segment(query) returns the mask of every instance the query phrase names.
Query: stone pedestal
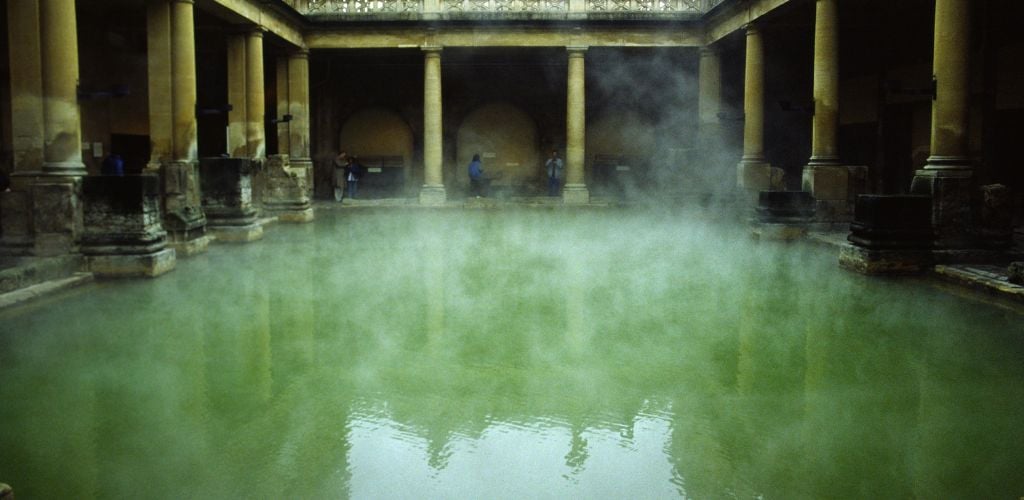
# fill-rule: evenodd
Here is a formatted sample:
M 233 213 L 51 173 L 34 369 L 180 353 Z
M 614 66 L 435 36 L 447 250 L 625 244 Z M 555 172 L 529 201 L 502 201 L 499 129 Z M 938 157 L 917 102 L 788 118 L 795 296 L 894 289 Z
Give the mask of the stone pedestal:
M 32 254 L 38 256 L 50 256 L 77 252 L 77 239 L 81 232 L 82 222 L 82 212 L 80 203 L 81 177 L 43 177 L 39 178 L 31 187 L 33 238 L 34 242 Z
M 310 202 L 306 185 L 306 179 L 307 173 L 301 169 L 291 169 L 288 155 L 272 155 L 267 158 L 263 174 L 264 178 L 263 207 L 268 214 L 277 216 L 280 222 L 308 222 L 313 220 L 314 214 Z
M 175 250 L 167 247 L 167 234 L 161 226 L 159 178 L 153 175 L 132 176 L 90 176 L 84 178 L 82 190 L 83 212 L 83 234 L 81 240 L 81 250 L 89 270 L 100 277 L 155 277 L 174 269 L 176 262 Z
M 809 193 L 800 191 L 761 191 L 759 195 L 756 217 L 753 224 L 752 231 L 753 236 L 759 239 L 789 241 L 799 239 L 807 233 L 808 224 L 813 221 L 816 207 L 815 199 Z
M 763 161 L 741 161 L 737 167 L 737 187 L 746 194 L 747 201 L 752 204 L 757 202 L 760 191 L 780 191 L 784 189 L 784 171 Z
M 27 185 L 21 186 L 24 177 L 12 177 L 12 187 L 10 191 L 0 192 L 0 226 L 2 230 L 0 242 L 0 249 L 4 255 L 31 255 L 33 243 L 32 234 L 32 215 L 31 192 L 26 190 Z
M 865 274 L 911 274 L 923 272 L 932 265 L 932 247 L 934 236 L 931 224 L 931 199 L 926 196 L 902 195 L 862 195 L 857 198 L 854 217 L 848 239 L 850 243 L 842 247 L 840 253 L 840 266 Z
M 817 220 L 833 222 L 851 220 L 853 204 L 857 196 L 864 192 L 867 168 L 863 166 L 819 165 L 809 164 L 802 171 L 802 189 L 812 194 L 817 201 Z
M 419 195 L 419 202 L 421 205 L 432 206 L 438 206 L 443 205 L 446 201 L 446 189 L 442 186 L 428 186 L 426 185 L 421 188 Z
M 589 189 L 584 185 L 566 184 L 563 189 L 562 192 L 563 203 L 569 205 L 577 205 L 588 204 L 590 201 L 590 196 Z
M 207 218 L 207 228 L 219 241 L 232 242 L 247 242 L 260 239 L 263 235 L 263 229 L 257 220 L 257 212 L 252 203 L 252 172 L 250 160 L 243 158 L 206 158 L 200 160 L 202 196 L 202 206 Z
M 946 170 L 924 169 L 917 171 L 912 183 L 911 190 L 913 194 L 932 197 L 931 221 L 935 231 L 937 246 L 944 248 L 964 248 L 972 245 L 971 224 L 971 202 L 974 185 L 971 171 L 966 169 Z
M 978 217 L 976 235 L 980 246 L 989 249 L 1007 249 L 1013 245 L 1013 202 L 1009 188 L 1000 184 L 984 185 L 979 188 L 978 205 L 977 211 Z
M 200 191 L 198 165 L 190 161 L 172 161 L 161 166 L 161 177 L 163 185 L 163 227 L 168 232 L 169 245 L 176 250 L 178 256 L 190 256 L 206 251 L 210 240 L 206 232 L 207 219 L 202 207 Z

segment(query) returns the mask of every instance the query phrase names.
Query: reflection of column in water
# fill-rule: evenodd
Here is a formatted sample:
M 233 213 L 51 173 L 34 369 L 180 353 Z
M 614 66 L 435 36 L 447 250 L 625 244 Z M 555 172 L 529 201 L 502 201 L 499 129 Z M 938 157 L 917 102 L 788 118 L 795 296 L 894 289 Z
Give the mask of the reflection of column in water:
M 246 272 L 243 277 L 242 300 L 239 305 L 243 312 L 240 316 L 247 319 L 249 323 L 242 322 L 246 329 L 242 331 L 244 344 L 243 348 L 249 357 L 248 361 L 250 373 L 249 389 L 261 405 L 269 404 L 272 396 L 272 372 L 273 354 L 271 346 L 270 307 L 269 294 L 267 288 L 267 280 L 263 279 L 262 270 L 258 272 Z M 248 315 L 243 313 L 248 310 Z
M 445 295 L 446 266 L 447 250 L 443 233 L 439 230 L 430 230 L 421 235 L 423 243 L 424 279 L 424 290 L 426 305 L 426 328 L 429 342 L 433 343 L 444 337 L 446 320 L 445 315 L 446 304 Z
M 587 281 L 589 276 L 587 272 L 586 265 L 578 255 L 570 258 L 565 267 L 568 271 L 567 281 L 565 291 L 566 318 L 567 338 L 570 345 L 573 349 L 580 350 L 585 349 L 591 336 L 593 326 L 588 313 L 587 293 L 590 288 Z
M 313 237 L 313 229 L 310 224 L 284 228 L 289 231 L 288 241 L 275 244 L 264 260 L 264 265 L 268 272 L 271 346 L 277 375 L 274 377 L 275 393 L 294 381 L 306 375 L 313 362 L 314 354 L 314 280 L 310 277 L 316 275 L 312 264 L 314 260 L 306 246 Z

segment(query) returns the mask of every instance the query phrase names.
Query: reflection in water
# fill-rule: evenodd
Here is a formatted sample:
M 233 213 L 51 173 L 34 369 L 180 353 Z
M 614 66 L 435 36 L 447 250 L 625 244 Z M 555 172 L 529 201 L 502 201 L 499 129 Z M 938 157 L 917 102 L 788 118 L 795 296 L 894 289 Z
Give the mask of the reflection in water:
M 26 497 L 173 497 L 186 488 L 201 497 L 728 497 L 1012 497 L 1023 492 L 1024 438 L 1017 421 L 1024 410 L 1019 316 L 979 306 L 970 308 L 944 295 L 898 283 L 864 280 L 836 272 L 831 256 L 797 246 L 748 246 L 743 234 L 677 215 L 598 212 L 467 213 L 463 212 L 388 213 L 350 211 L 324 215 L 311 227 L 279 226 L 258 244 L 215 248 L 207 255 L 182 261 L 175 272 L 155 282 L 102 283 L 1 316 L 0 366 L 0 478 Z

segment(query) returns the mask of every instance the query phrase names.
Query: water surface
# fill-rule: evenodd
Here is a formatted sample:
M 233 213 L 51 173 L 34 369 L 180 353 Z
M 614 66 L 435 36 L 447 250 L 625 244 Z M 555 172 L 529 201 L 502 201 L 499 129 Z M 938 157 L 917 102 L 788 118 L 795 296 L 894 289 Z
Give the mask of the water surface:
M 609 212 L 320 211 L 314 225 L 272 225 L 263 241 L 242 246 L 216 245 L 206 255 L 179 261 L 177 270 L 158 280 L 94 284 L 0 315 L 0 481 L 12 484 L 19 498 L 823 498 L 1016 498 L 1024 494 L 1024 333 L 1018 313 L 957 298 L 922 283 L 869 279 L 839 271 L 833 251 L 753 242 L 743 230 L 685 214 Z

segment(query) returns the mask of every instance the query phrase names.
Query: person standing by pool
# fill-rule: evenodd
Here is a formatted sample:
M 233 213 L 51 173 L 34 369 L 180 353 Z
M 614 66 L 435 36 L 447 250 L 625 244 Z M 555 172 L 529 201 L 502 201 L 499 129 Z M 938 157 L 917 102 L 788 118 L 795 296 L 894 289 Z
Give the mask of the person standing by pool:
M 358 161 L 358 157 L 353 155 L 354 156 L 348 157 L 348 163 L 344 171 L 345 176 L 348 188 L 348 196 L 354 200 L 356 197 L 358 186 L 358 182 L 363 174 L 363 167 Z
M 333 182 L 334 190 L 334 197 L 337 202 L 341 202 L 344 195 L 344 186 L 345 170 L 348 164 L 349 160 L 346 150 L 341 150 L 337 156 L 333 160 L 334 168 Z
M 470 194 L 480 198 L 483 194 L 483 176 L 482 163 L 479 154 L 475 154 L 468 166 L 468 173 L 470 180 Z
M 557 196 L 558 194 L 564 163 L 558 156 L 558 150 L 552 150 L 550 158 L 546 161 L 545 166 L 548 179 L 548 196 Z

